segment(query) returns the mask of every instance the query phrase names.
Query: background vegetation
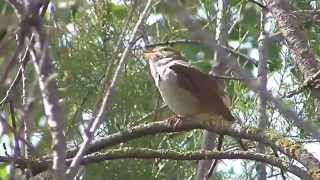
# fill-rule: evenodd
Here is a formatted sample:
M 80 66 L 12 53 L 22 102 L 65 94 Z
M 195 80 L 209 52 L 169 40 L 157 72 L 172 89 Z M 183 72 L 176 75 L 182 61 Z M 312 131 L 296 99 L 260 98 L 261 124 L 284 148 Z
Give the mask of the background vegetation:
M 52 57 L 55 71 L 52 76 L 56 80 L 58 97 L 64 116 L 64 130 L 68 149 L 79 146 L 83 141 L 85 131 L 102 99 L 114 76 L 119 60 L 129 43 L 132 32 L 146 4 L 143 0 L 108 0 L 88 1 L 56 0 L 50 2 L 43 20 L 43 26 L 48 36 L 50 53 Z M 258 6 L 262 4 L 268 6 L 267 2 L 244 0 L 230 0 L 227 4 L 227 45 L 241 53 L 259 62 L 258 40 L 262 30 L 268 38 L 267 48 L 267 89 L 282 100 L 286 105 L 297 113 L 300 118 L 313 123 L 313 127 L 319 128 L 319 120 L 317 95 L 312 93 L 316 86 L 305 86 L 303 91 L 293 94 L 291 92 L 303 86 L 308 77 L 292 55 L 291 46 L 279 32 L 282 32 L 270 11 Z M 154 1 L 146 20 L 139 29 L 133 46 L 130 50 L 127 64 L 125 64 L 123 75 L 116 88 L 109 111 L 103 115 L 102 123 L 93 135 L 95 140 L 137 125 L 162 120 L 172 114 L 167 108 L 160 108 L 163 102 L 154 84 L 142 55 L 142 49 L 145 44 L 182 39 L 192 39 L 193 35 L 170 8 L 170 1 Z M 23 98 L 33 101 L 32 113 L 28 139 L 36 151 L 31 154 L 30 159 L 52 154 L 52 135 L 43 106 L 41 91 L 37 84 L 37 75 L 30 61 L 25 67 L 25 81 L 16 83 L 9 96 L 14 106 L 14 120 L 8 103 L 1 103 L 0 115 L 7 123 L 1 120 L 0 141 L 7 147 L 0 150 L 2 156 L 14 154 L 16 134 L 23 136 L 24 131 L 23 118 L 26 108 Z M 81 167 L 77 175 L 78 179 L 142 179 L 195 179 L 198 161 L 163 160 L 157 159 L 121 159 L 91 163 Z M 0 98 L 4 98 L 18 71 L 20 64 L 13 57 L 22 57 L 22 50 L 20 56 L 15 56 L 17 45 L 15 33 L 21 24 L 10 1 L 0 1 L 0 20 Z M 180 152 L 200 150 L 203 138 L 202 130 L 193 130 L 181 133 L 165 133 L 144 137 L 116 145 L 111 148 L 130 147 L 141 147 L 153 149 L 168 149 Z M 242 126 L 257 127 L 259 123 L 258 100 L 259 96 L 239 80 L 226 80 L 226 93 L 230 99 L 231 111 Z M 290 0 L 290 5 L 294 8 L 291 12 L 297 17 L 300 29 L 309 47 L 317 57 L 320 53 L 320 14 L 319 10 L 320 2 L 316 0 L 304 0 L 298 1 Z M 273 105 L 268 104 L 265 110 L 267 117 L 267 129 L 271 129 L 303 146 L 311 151 L 316 152 L 315 156 L 320 157 L 319 140 L 304 129 L 299 128 Z M 215 38 L 217 26 L 218 1 L 206 0 L 190 0 L 180 2 L 194 20 L 201 25 L 202 30 L 208 32 Z M 222 160 L 213 178 L 226 179 L 257 179 L 256 162 L 247 160 Z M 194 67 L 208 73 L 217 62 L 212 49 L 203 44 L 189 44 L 174 45 Z M 267 164 L 267 178 L 299 179 L 294 175 L 287 172 L 281 173 L 279 168 Z M 258 77 L 258 67 L 248 61 L 246 57 L 236 57 L 243 69 L 255 77 Z M 0 169 L 0 178 L 5 179 L 11 177 L 8 163 L 2 163 Z M 227 138 L 222 149 L 227 150 L 239 149 L 237 143 L 231 138 Z M 25 178 L 24 174 L 17 170 L 14 177 Z M 295 165 L 289 156 L 279 155 Z M 229 68 L 226 75 L 237 77 Z M 263 10 L 265 15 L 261 27 L 261 14 Z M 252 143 L 249 148 L 254 151 L 256 145 Z M 272 154 L 271 149 L 267 148 L 266 154 Z M 37 177 L 44 178 L 44 172 Z M 13 127 L 14 133 L 7 127 Z M 20 155 L 24 156 L 22 149 Z

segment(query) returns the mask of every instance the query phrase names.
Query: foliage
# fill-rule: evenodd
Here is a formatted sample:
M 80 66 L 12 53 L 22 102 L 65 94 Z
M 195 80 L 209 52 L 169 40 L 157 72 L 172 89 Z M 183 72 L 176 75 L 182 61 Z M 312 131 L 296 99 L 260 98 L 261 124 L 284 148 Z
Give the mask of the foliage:
M 88 125 L 87 120 L 94 116 L 94 109 L 102 98 L 105 88 L 109 86 L 120 56 L 126 46 L 132 29 L 144 6 L 144 1 L 123 1 L 101 0 L 96 2 L 57 0 L 54 22 L 46 19 L 52 54 L 58 74 L 58 81 L 59 93 L 66 117 L 65 129 L 68 143 L 68 147 L 75 147 L 82 142 L 83 129 Z M 137 40 L 135 47 L 131 53 L 122 78 L 114 96 L 111 111 L 105 115 L 103 124 L 96 134 L 97 138 L 117 132 L 137 124 L 160 120 L 157 116 L 138 121 L 142 117 L 160 106 L 162 102 L 159 94 L 154 86 L 145 62 L 141 56 L 142 52 L 141 46 L 145 43 L 142 38 Z M 171 161 L 154 159 L 156 160 L 112 160 L 84 166 L 80 174 L 83 179 L 164 179 L 168 180 L 181 179 L 195 179 L 197 161 Z M 228 28 L 233 27 L 228 35 L 228 43 L 243 53 L 258 59 L 257 46 L 260 29 L 260 13 L 261 9 L 250 1 L 242 0 L 230 0 Z M 290 72 L 296 70 L 296 66 L 289 57 L 288 51 L 283 44 L 270 42 L 268 56 L 269 89 L 278 95 L 283 96 L 300 86 L 301 74 Z M 169 9 L 167 3 L 160 2 L 152 8 L 149 19 L 142 29 L 140 34 L 156 42 L 178 39 L 190 39 L 190 34 Z M 152 137 L 144 137 L 119 146 L 146 147 L 156 149 L 170 149 L 178 151 L 195 150 L 200 149 L 203 136 L 201 131 L 194 131 L 176 134 L 164 134 Z M 238 121 L 245 125 L 256 126 L 258 117 L 257 106 L 257 95 L 248 89 L 239 81 L 228 81 L 226 91 L 231 100 L 231 110 Z M 217 10 L 216 1 L 204 0 L 183 1 L 191 15 L 214 37 L 216 25 L 215 23 Z M 214 54 L 211 49 L 202 45 L 186 44 L 175 46 L 193 66 L 205 72 L 209 72 L 214 64 Z M 32 130 L 33 144 L 40 155 L 49 153 L 51 142 L 50 131 L 47 126 L 46 118 L 43 114 L 42 103 L 37 103 L 34 115 L 34 126 Z M 315 99 L 307 90 L 303 93 L 283 100 L 297 111 L 300 116 L 314 122 L 320 127 L 319 116 Z M 269 119 L 268 128 L 273 128 L 285 135 L 297 137 L 300 141 L 309 140 L 303 130 L 299 130 L 287 121 L 274 107 L 268 106 L 267 113 Z M 231 165 L 227 170 L 219 170 L 216 175 L 218 179 L 248 179 L 255 175 L 253 168 L 255 164 L 244 161 L 242 174 L 237 174 L 234 169 L 239 168 Z M 311 22 L 304 31 L 310 45 L 318 56 L 320 53 L 320 27 Z M 320 4 L 315 1 L 292 1 L 297 9 L 316 9 Z M 252 74 L 257 76 L 257 67 L 247 62 L 245 58 L 237 58 L 244 69 Z M 13 53 L 9 49 L 0 56 L 0 71 L 4 72 L 3 64 Z M 0 7 L 4 15 L 12 16 L 14 12 L 6 3 L 0 1 Z M 6 28 L 0 25 L 0 42 L 6 35 L 14 24 L 9 24 Z M 270 34 L 277 32 L 277 28 L 271 20 L 266 26 Z M 7 175 L 5 167 L 0 166 L 0 178 L 6 179 Z M 5 86 L 1 85 L 0 93 L 2 98 L 5 94 Z M 232 141 L 224 144 L 225 149 L 232 148 Z M 34 71 L 28 68 L 29 75 L 34 77 Z M 17 112 L 21 114 L 24 107 L 18 107 Z M 28 88 L 32 86 L 32 80 L 28 79 Z M 307 15 L 302 14 L 302 20 L 307 19 Z M 10 82 L 14 77 L 14 72 L 10 77 Z M 9 47 L 16 47 L 12 42 Z M 8 110 L 1 109 L 1 114 Z M 5 132 L 0 132 L 1 139 Z

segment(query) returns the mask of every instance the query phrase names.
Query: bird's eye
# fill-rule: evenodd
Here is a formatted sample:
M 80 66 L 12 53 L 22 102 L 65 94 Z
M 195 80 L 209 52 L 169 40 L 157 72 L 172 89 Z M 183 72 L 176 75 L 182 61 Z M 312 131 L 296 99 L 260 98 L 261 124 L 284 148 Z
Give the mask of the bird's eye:
M 168 48 L 164 48 L 163 51 L 169 51 L 171 49 Z

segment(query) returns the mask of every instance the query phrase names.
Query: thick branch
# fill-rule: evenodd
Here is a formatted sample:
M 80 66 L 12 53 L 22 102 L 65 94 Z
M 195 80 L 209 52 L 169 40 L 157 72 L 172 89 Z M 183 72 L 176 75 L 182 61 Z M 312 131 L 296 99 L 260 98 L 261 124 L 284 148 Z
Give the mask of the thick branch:
M 25 28 L 26 32 L 30 32 L 30 34 L 33 34 L 35 43 L 31 47 L 32 51 L 30 52 L 35 70 L 38 76 L 39 87 L 40 87 L 42 98 L 45 113 L 48 119 L 48 124 L 50 128 L 51 132 L 52 139 L 53 159 L 53 179 L 65 180 L 65 157 L 66 145 L 64 133 L 64 120 L 63 113 L 61 107 L 59 103 L 59 99 L 57 89 L 57 84 L 55 79 L 54 70 L 53 59 L 50 57 L 47 36 L 46 38 L 46 33 L 43 27 L 39 11 L 40 7 L 39 5 L 40 1 L 29 1 L 27 9 L 27 13 L 24 18 L 21 24 L 21 28 Z M 27 36 L 25 37 L 27 41 Z
M 296 167 L 273 156 L 256 153 L 245 151 L 212 151 L 204 150 L 198 151 L 178 152 L 170 150 L 157 150 L 142 148 L 134 149 L 136 148 L 122 148 L 108 151 L 103 153 L 96 153 L 86 156 L 82 162 L 83 164 L 101 161 L 105 160 L 124 159 L 155 159 L 153 158 L 176 160 L 196 160 L 227 159 L 245 159 L 263 162 L 267 163 L 271 165 L 279 167 L 279 168 L 290 172 L 300 177 L 306 177 L 306 172 L 300 168 Z
M 306 171 L 287 162 L 272 156 L 256 153 L 244 151 L 207 151 L 203 150 L 199 151 L 177 152 L 175 151 L 162 149 L 160 150 L 156 150 L 144 148 L 121 148 L 119 149 L 113 149 L 102 153 L 98 152 L 84 156 L 80 163 L 82 165 L 108 160 L 127 159 L 153 159 L 157 158 L 161 159 L 178 160 L 192 160 L 225 159 L 245 159 L 263 162 L 270 164 L 270 165 L 278 167 L 283 170 L 289 171 L 297 176 L 302 178 L 307 176 Z M 34 175 L 49 168 L 52 161 L 48 160 L 49 161 L 37 162 L 39 163 L 33 162 L 32 170 Z M 21 167 L 25 166 L 28 160 L 18 159 L 17 164 Z M 6 163 L 10 162 L 10 158 L 4 157 L 0 157 L 0 161 Z M 67 160 L 67 164 L 70 164 L 71 160 Z
M 253 128 L 242 127 L 238 124 L 234 124 L 230 126 L 226 124 L 221 124 L 217 123 L 213 124 L 209 124 L 208 122 L 201 122 L 189 120 L 183 122 L 178 128 L 172 127 L 169 120 L 165 120 L 141 125 L 115 133 L 99 140 L 94 141 L 89 147 L 86 152 L 87 154 L 97 152 L 109 147 L 141 137 L 149 135 L 155 135 L 159 133 L 165 133 L 178 132 L 190 130 L 195 129 L 206 129 L 214 132 L 220 134 L 230 135 L 231 136 L 260 142 L 275 149 L 276 149 L 303 164 L 309 170 L 315 170 L 320 168 L 320 162 L 309 153 L 300 146 L 301 145 L 296 144 L 290 140 L 279 135 L 271 130 L 268 130 L 263 133 L 259 129 Z M 71 158 L 74 156 L 78 149 L 74 149 L 67 152 L 67 158 Z M 48 156 L 40 159 L 51 159 Z
M 317 60 L 313 51 L 309 46 L 307 41 L 304 36 L 303 31 L 303 26 L 301 21 L 298 16 L 294 14 L 294 9 L 290 4 L 288 0 L 264 0 L 269 10 L 276 21 L 278 26 L 284 37 L 289 47 L 292 56 L 294 61 L 298 66 L 306 81 L 314 75 L 318 71 L 320 66 Z M 317 85 L 311 87 L 313 93 L 320 101 L 320 92 L 319 88 L 320 82 L 320 78 L 317 78 Z

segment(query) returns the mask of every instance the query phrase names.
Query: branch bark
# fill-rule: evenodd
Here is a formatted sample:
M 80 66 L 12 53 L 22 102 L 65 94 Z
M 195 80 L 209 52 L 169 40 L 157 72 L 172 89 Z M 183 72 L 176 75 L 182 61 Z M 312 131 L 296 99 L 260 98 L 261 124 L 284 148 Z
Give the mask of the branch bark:
M 59 103 L 59 99 L 57 90 L 57 86 L 54 73 L 54 69 L 53 60 L 50 56 L 48 46 L 48 42 L 45 31 L 43 28 L 41 19 L 40 14 L 40 1 L 30 1 L 25 5 L 26 13 L 23 20 L 21 24 L 21 28 L 26 30 L 24 31 L 31 34 L 34 36 L 34 42 L 32 45 L 30 54 L 32 59 L 35 70 L 38 76 L 39 87 L 40 87 L 42 98 L 45 113 L 48 119 L 48 123 L 51 130 L 51 134 L 53 143 L 52 147 L 53 151 L 53 179 L 57 179 L 62 180 L 66 179 L 65 174 L 65 159 L 66 145 L 64 133 L 64 120 L 63 113 L 61 107 Z M 29 39 L 25 35 L 26 40 Z
M 204 129 L 220 134 L 228 135 L 234 137 L 251 140 L 255 141 L 260 142 L 277 150 L 298 161 L 310 170 L 315 172 L 320 169 L 320 163 L 313 155 L 309 153 L 299 145 L 288 139 L 279 135 L 271 130 L 267 130 L 263 132 L 259 129 L 247 127 L 242 127 L 238 124 L 234 123 L 231 127 L 225 124 L 208 124 L 208 122 L 202 122 L 189 120 L 185 121 L 178 128 L 174 127 L 170 124 L 170 120 L 165 120 L 136 126 L 129 129 L 126 129 L 108 136 L 99 140 L 93 141 L 86 152 L 87 154 L 97 152 L 109 147 L 135 139 L 149 135 L 155 135 L 161 133 L 166 133 L 186 131 L 194 129 Z M 76 153 L 78 149 L 76 148 L 67 152 L 67 158 L 72 158 Z M 50 155 L 40 158 L 46 160 L 51 159 Z
M 196 151 L 178 152 L 171 150 L 164 149 L 156 150 L 144 148 L 137 148 L 126 147 L 118 149 L 112 149 L 105 152 L 99 152 L 91 154 L 84 156 L 80 163 L 81 165 L 85 165 L 102 161 L 110 160 L 125 159 L 152 159 L 159 158 L 157 159 L 180 160 L 188 160 L 221 159 L 244 159 L 257 161 L 267 163 L 273 166 L 279 167 L 281 169 L 292 173 L 301 178 L 308 176 L 306 171 L 285 161 L 280 159 L 273 156 L 250 152 L 244 151 L 205 151 L 207 150 Z M 38 163 L 34 162 L 32 164 L 32 168 L 34 175 L 49 168 L 52 161 L 48 159 L 47 161 L 39 162 Z M 17 165 L 21 167 L 25 166 L 27 164 L 27 160 L 23 159 L 17 159 Z M 0 157 L 0 162 L 7 162 L 12 161 L 7 157 Z M 67 160 L 68 165 L 72 160 Z M 28 163 L 31 164 L 31 162 Z
M 304 32 L 302 22 L 299 18 L 294 12 L 296 11 L 290 4 L 288 0 L 264 0 L 269 11 L 272 15 L 276 21 L 278 26 L 286 41 L 294 61 L 297 65 L 304 77 L 304 81 L 308 81 L 309 78 L 314 77 L 312 76 L 319 71 L 320 65 L 316 58 L 315 54 L 309 46 L 307 41 L 303 33 Z M 314 96 L 320 101 L 320 79 L 319 77 L 315 81 L 314 85 L 310 87 Z
M 267 103 L 266 99 L 262 94 L 267 91 L 267 74 L 268 70 L 267 65 L 267 49 L 268 51 L 267 42 L 268 41 L 267 36 L 264 30 L 265 20 L 265 13 L 263 10 L 261 13 L 260 31 L 260 35 L 258 41 L 259 60 L 258 71 L 258 80 L 260 83 L 258 102 L 258 128 L 264 130 L 267 128 L 267 124 L 268 118 L 267 119 L 266 109 Z M 264 163 L 257 163 L 256 167 L 257 175 L 257 179 L 260 180 L 266 180 L 267 178 L 267 174 L 266 167 Z M 256 149 L 258 153 L 266 154 L 266 149 L 264 144 L 260 143 L 259 142 Z

